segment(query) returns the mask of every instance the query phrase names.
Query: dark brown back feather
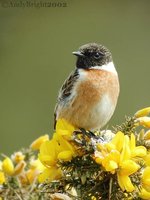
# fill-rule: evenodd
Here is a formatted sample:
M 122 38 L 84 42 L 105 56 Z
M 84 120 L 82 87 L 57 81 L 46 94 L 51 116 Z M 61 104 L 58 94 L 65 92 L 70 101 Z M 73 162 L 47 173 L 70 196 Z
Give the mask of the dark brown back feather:
M 74 84 L 78 78 L 79 77 L 79 73 L 78 69 L 75 69 L 75 71 L 73 71 L 65 81 L 61 88 L 60 89 L 58 96 L 57 101 L 55 108 L 54 115 L 54 129 L 56 128 L 56 124 L 57 120 L 56 121 L 57 115 L 57 111 L 58 105 L 68 98 L 71 95 L 72 89 L 74 85 Z

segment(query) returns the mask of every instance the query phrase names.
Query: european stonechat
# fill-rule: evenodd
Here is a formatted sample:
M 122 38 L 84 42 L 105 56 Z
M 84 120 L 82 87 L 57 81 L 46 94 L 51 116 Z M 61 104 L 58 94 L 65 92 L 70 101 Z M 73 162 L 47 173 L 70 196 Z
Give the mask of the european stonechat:
M 94 43 L 90 43 L 84 45 L 80 47 L 78 51 L 72 53 L 77 56 L 76 67 L 75 69 L 65 81 L 61 88 L 59 92 L 58 99 L 55 109 L 55 124 L 58 119 L 64 119 L 77 128 L 83 128 L 86 130 L 95 130 L 99 129 L 105 125 L 110 119 L 114 112 L 116 106 L 119 93 L 119 82 L 118 75 L 113 62 L 111 52 L 104 46 L 100 44 Z

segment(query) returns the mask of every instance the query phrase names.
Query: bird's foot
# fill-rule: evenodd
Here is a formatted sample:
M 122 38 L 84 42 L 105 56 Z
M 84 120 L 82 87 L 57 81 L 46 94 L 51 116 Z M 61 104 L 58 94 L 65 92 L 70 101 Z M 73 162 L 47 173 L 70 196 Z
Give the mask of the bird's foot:
M 98 139 L 98 135 L 97 137 L 92 131 L 86 131 L 85 129 L 81 128 L 80 127 L 81 132 L 85 135 L 90 138 Z

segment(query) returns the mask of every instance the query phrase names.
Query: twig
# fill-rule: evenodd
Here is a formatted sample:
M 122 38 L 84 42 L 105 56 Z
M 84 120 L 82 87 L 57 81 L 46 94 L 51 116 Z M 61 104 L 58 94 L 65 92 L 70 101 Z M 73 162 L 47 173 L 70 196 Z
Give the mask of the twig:
M 111 200 L 112 188 L 112 186 L 113 180 L 111 176 L 109 183 L 109 200 Z

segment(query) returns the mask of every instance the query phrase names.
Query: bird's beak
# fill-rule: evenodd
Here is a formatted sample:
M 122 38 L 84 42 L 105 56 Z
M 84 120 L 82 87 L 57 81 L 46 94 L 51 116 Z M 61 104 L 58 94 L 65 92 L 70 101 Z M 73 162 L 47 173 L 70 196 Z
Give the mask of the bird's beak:
M 85 57 L 85 55 L 79 51 L 71 52 L 74 53 L 72 54 L 77 56 L 80 57 Z

